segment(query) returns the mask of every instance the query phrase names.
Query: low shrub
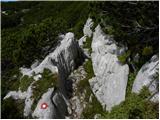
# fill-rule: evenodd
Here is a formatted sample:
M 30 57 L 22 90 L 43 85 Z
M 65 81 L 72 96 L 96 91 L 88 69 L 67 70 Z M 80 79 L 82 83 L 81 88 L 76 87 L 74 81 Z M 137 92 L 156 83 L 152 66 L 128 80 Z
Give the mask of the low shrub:
M 129 51 L 127 51 L 127 52 L 119 56 L 118 55 L 118 60 L 123 64 L 125 64 L 127 62 L 127 58 L 130 56 L 131 52 Z
M 147 46 L 143 48 L 142 55 L 147 56 L 151 55 L 152 53 L 153 55 L 153 50 L 152 46 Z
M 23 115 L 24 104 L 24 100 L 14 100 L 11 98 L 9 98 L 4 100 L 3 99 L 1 108 L 2 112 L 1 110 L 2 114 L 0 115 L 2 115 L 2 119 L 23 119 L 24 118 Z

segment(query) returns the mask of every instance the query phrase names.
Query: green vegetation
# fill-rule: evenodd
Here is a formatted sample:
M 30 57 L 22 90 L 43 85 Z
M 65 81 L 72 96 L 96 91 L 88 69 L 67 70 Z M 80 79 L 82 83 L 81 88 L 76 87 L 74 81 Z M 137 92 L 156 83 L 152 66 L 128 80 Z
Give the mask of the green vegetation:
M 2 28 L 1 33 L 2 41 L 1 45 L 2 49 L 1 54 L 2 76 L 2 98 L 11 90 L 18 90 L 20 84 L 22 90 L 26 90 L 26 87 L 32 82 L 31 78 L 23 78 L 23 82 L 20 82 L 20 76 L 13 79 L 13 75 L 18 75 L 19 73 L 18 69 L 22 66 L 29 67 L 35 59 L 42 60 L 49 53 L 51 49 L 53 50 L 59 42 L 58 40 L 58 36 L 60 33 L 64 34 L 70 31 L 74 32 L 77 39 L 81 36 L 82 30 L 81 30 L 88 17 L 89 10 L 89 2 L 49 2 L 30 1 L 26 2 L 16 1 L 18 2 L 2 2 L 1 6 L 1 10 L 6 12 L 6 14 L 2 13 L 2 20 L 1 24 Z M 2 119 L 7 117 L 3 115 L 7 113 L 10 118 L 14 118 L 14 114 L 11 113 L 10 110 L 3 112 L 5 108 L 2 107 Z M 40 95 L 41 93 L 37 90 L 36 94 Z M 42 82 L 38 84 L 43 84 Z M 15 71 L 15 74 L 12 73 Z M 47 83 L 43 85 L 47 85 Z
M 1 108 L 3 108 L 1 112 L 3 113 L 3 117 L 7 119 L 11 119 L 9 118 L 16 119 L 23 119 L 24 117 L 23 116 L 24 104 L 24 100 L 13 100 L 12 98 L 8 98 L 8 99 L 2 101 L 2 105 Z M 9 110 L 10 113 L 8 113 Z
M 20 78 L 22 77 L 22 74 L 20 73 L 18 68 L 13 68 L 15 69 L 11 69 L 4 73 L 1 78 L 2 79 L 1 83 L 1 87 L 3 91 L 1 92 L 1 96 L 2 98 L 5 97 L 6 94 L 11 90 L 18 90 L 20 82 Z
M 148 118 L 149 119 L 158 118 L 159 113 L 158 112 L 158 108 L 157 104 L 159 103 L 153 103 L 146 99 L 148 98 L 150 94 L 148 90 L 147 90 L 145 86 L 141 91 L 140 94 L 141 95 L 138 95 L 134 93 L 129 94 L 126 98 L 126 100 L 119 105 L 116 106 L 112 108 L 111 112 L 109 114 L 108 112 L 104 113 L 102 118 L 119 119 L 144 119 Z
M 123 64 L 124 64 L 128 61 L 127 60 L 129 57 L 131 53 L 132 52 L 128 51 L 122 55 L 118 56 L 119 61 Z
M 85 100 L 88 103 L 86 107 L 83 111 L 82 114 L 82 118 L 94 118 L 95 113 L 96 114 L 100 114 L 100 118 L 103 119 L 132 119 L 139 118 L 144 119 L 148 118 L 152 119 L 154 118 L 158 118 L 159 113 L 158 112 L 158 103 L 153 103 L 151 102 L 147 99 L 150 95 L 150 93 L 147 87 L 143 87 L 139 95 L 135 94 L 136 93 L 131 93 L 132 86 L 135 79 L 136 73 L 130 73 L 126 92 L 126 100 L 119 105 L 116 106 L 112 108 L 113 109 L 109 112 L 108 112 L 104 110 L 99 102 L 92 92 L 90 88 L 91 87 L 86 87 L 89 85 L 87 80 L 84 82 L 83 80 L 79 82 L 81 83 L 80 86 L 82 85 L 83 86 L 82 90 L 86 90 L 87 91 Z M 93 95 L 92 100 L 93 101 L 89 102 L 89 98 L 91 95 L 91 94 Z
M 148 56 L 153 54 L 153 50 L 152 46 L 147 46 L 143 49 L 142 54 L 142 55 L 147 56 Z
M 94 74 L 92 65 L 92 61 L 90 60 L 89 59 L 86 63 L 85 61 L 84 68 L 87 74 L 86 78 L 80 81 L 79 80 L 78 86 L 77 90 L 78 88 L 78 92 L 82 92 L 86 89 L 90 89 L 90 86 L 88 80 L 92 78 L 93 76 L 94 78 Z
M 20 86 L 19 84 L 20 89 L 22 92 L 27 90 L 30 84 L 34 81 L 33 77 L 31 77 L 31 78 L 26 75 L 22 77 L 20 81 Z
M 86 98 L 87 96 L 89 97 L 89 96 L 93 95 L 92 99 L 93 100 L 89 101 L 89 98 L 88 98 L 86 102 L 88 102 L 87 106 L 86 107 L 83 111 L 82 114 L 82 118 L 89 119 L 93 119 L 96 113 L 97 114 L 103 114 L 104 112 L 102 105 L 101 105 L 93 93 L 92 93 L 88 96 L 88 93 L 87 95 L 86 93 Z
M 80 38 L 80 32 L 79 32 L 82 27 L 82 25 L 86 20 L 88 16 L 89 8 L 89 3 L 87 2 L 24 2 L 8 2 L 6 3 L 2 2 L 2 10 L 9 11 L 15 11 L 17 12 L 12 12 L 10 13 L 16 16 L 16 14 L 14 13 L 21 14 L 20 18 L 24 20 L 17 25 L 17 24 L 13 26 L 9 24 L 13 24 L 11 22 L 7 22 L 8 18 L 7 21 L 2 15 L 2 24 L 6 24 L 10 27 L 2 27 L 2 67 L 4 72 L 8 71 L 9 67 L 12 65 L 13 67 L 25 65 L 26 67 L 30 67 L 30 66 L 35 59 L 42 59 L 47 55 L 50 50 L 56 46 L 58 40 L 57 38 L 58 34 L 62 33 L 62 34 L 67 32 L 71 30 L 69 29 L 75 29 L 72 31 L 76 32 L 76 36 Z M 23 9 L 30 9 L 26 12 L 22 12 Z M 6 16 L 8 17 L 11 15 L 10 14 Z M 13 18 L 12 15 L 10 18 Z M 11 20 L 14 21 L 16 20 Z
M 137 73 L 132 73 L 130 72 L 128 76 L 128 79 L 126 91 L 126 98 L 129 94 L 130 95 L 132 88 L 133 83 L 136 77 Z
M 115 40 L 119 43 L 121 43 L 125 45 L 127 45 L 129 51 L 131 51 L 131 56 L 135 55 L 137 53 L 140 53 L 140 59 L 140 60 L 139 64 L 133 64 L 137 67 L 140 68 L 145 62 L 149 60 L 151 56 L 158 53 L 159 51 L 158 47 L 159 39 L 159 32 L 158 28 L 159 25 L 158 2 L 153 1 L 155 2 L 97 2 L 93 2 L 91 3 L 92 11 L 91 15 L 95 23 L 99 23 L 104 31 L 108 34 L 113 35 Z M 152 46 L 153 49 L 148 51 L 148 48 L 146 56 L 142 55 L 143 53 L 144 52 L 140 52 L 141 50 L 147 46 L 148 45 Z M 126 61 L 125 56 L 121 56 L 123 57 L 119 59 L 123 62 L 125 62 Z M 131 60 L 132 62 L 132 57 Z
M 11 90 L 18 90 L 19 85 L 22 91 L 26 90 L 28 85 L 33 81 L 33 78 L 29 78 L 25 76 L 20 80 L 21 75 L 19 71 L 19 67 L 24 66 L 29 67 L 35 59 L 42 60 L 58 43 L 58 34 L 62 33 L 63 34 L 70 31 L 75 33 L 76 39 L 79 39 L 83 34 L 82 29 L 89 15 L 93 19 L 94 23 L 93 30 L 99 24 L 101 25 L 103 30 L 108 34 L 113 35 L 116 41 L 125 45 L 128 46 L 129 51 L 118 58 L 120 62 L 125 63 L 130 55 L 132 63 L 132 59 L 136 53 L 140 53 L 140 59 L 138 63 L 133 63 L 138 70 L 145 62 L 149 60 L 152 55 L 159 52 L 159 14 L 158 10 L 159 6 L 157 1 L 149 2 L 133 2 L 135 1 L 127 2 L 87 2 L 50 2 L 29 1 L 25 2 L 17 1 L 19 2 L 2 2 L 1 7 L 2 5 L 2 20 L 1 25 L 2 29 L 1 36 L 2 37 L 1 44 L 2 49 L 1 53 L 2 85 L 1 100 L 2 98 L 2 118 L 23 118 L 22 114 L 23 110 L 22 101 L 16 102 L 11 99 L 3 100 L 3 97 Z M 87 73 L 87 77 L 79 82 L 78 88 L 79 92 L 84 92 L 86 89 L 86 96 L 85 101 L 89 101 L 89 95 L 93 95 L 92 102 L 88 103 L 82 115 L 83 118 L 93 118 L 96 113 L 100 113 L 105 118 L 158 118 L 158 105 L 150 102 L 145 99 L 149 94 L 146 88 L 142 89 L 142 92 L 138 95 L 131 93 L 131 89 L 135 75 L 134 73 L 130 73 L 128 82 L 126 100 L 119 105 L 113 108 L 113 110 L 109 113 L 103 111 L 102 107 L 95 97 L 90 88 L 88 81 L 90 78 L 94 76 L 91 60 L 88 60 L 84 66 Z M 35 99 L 32 110 L 34 109 L 38 101 L 44 92 L 50 87 L 55 87 L 56 85 L 57 75 L 50 74 L 50 72 L 46 69 L 42 75 L 42 79 L 34 83 L 35 88 L 34 89 L 33 96 Z M 91 53 L 91 38 L 87 38 L 84 47 L 89 49 Z M 3 14 L 4 10 L 7 14 Z M 16 77 L 12 76 L 16 75 Z
M 90 118 L 90 119 L 94 117 L 95 113 L 100 113 L 100 115 L 103 111 L 103 109 L 101 105 L 93 93 L 90 87 L 89 82 L 88 80 L 92 78 L 93 76 L 94 78 L 94 74 L 91 60 L 88 60 L 84 65 L 85 70 L 87 73 L 87 75 L 85 79 L 81 80 L 78 84 L 78 92 L 82 92 L 80 93 L 84 92 L 84 90 L 86 91 L 85 98 L 85 102 L 87 102 L 87 106 L 85 108 L 82 113 L 82 118 Z M 92 96 L 92 101 L 89 101 L 90 96 Z
M 87 104 L 85 108 L 82 113 L 81 117 L 84 118 L 88 118 L 86 119 L 90 118 L 90 119 L 94 117 L 95 113 L 98 114 L 98 113 L 101 114 L 104 112 L 102 107 L 101 105 L 95 96 L 90 87 L 89 82 L 88 80 L 92 78 L 93 76 L 94 78 L 94 74 L 91 60 L 89 59 L 86 63 L 85 61 L 84 68 L 87 73 L 87 74 L 86 78 L 80 81 L 79 81 L 77 89 L 78 93 L 76 94 L 84 93 L 82 92 L 86 91 L 85 96 L 85 98 L 83 102 L 86 102 Z M 89 100 L 92 95 L 92 99 L 90 102 Z
M 83 48 L 88 48 L 89 50 L 90 55 L 92 51 L 91 45 L 92 41 L 92 37 L 88 37 L 87 36 L 86 41 L 83 46 Z
M 33 86 L 33 93 L 32 98 L 33 96 L 34 102 L 32 108 L 32 110 L 34 110 L 38 102 L 38 101 L 42 96 L 46 91 L 47 93 L 48 88 L 57 87 L 57 82 L 58 78 L 57 74 L 51 74 L 53 73 L 49 70 L 48 69 L 44 69 L 44 72 L 42 74 L 42 78 L 33 84 L 34 88 Z

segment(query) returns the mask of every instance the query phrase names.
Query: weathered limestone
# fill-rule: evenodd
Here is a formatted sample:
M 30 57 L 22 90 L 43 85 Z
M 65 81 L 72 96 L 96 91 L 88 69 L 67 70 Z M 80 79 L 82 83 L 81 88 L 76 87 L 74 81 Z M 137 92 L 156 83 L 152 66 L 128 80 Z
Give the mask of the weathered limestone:
M 152 94 L 150 99 L 152 100 L 150 101 L 157 102 L 159 101 L 159 89 L 158 91 L 159 78 L 156 78 L 155 80 L 156 75 L 158 77 L 157 75 L 159 71 L 159 59 L 157 55 L 155 55 L 145 64 L 144 64 L 138 73 L 135 80 L 133 84 L 132 91 L 132 92 L 139 93 L 140 91 L 143 87 L 144 86 L 148 87 L 151 93 Z
M 92 35 L 92 31 L 91 29 L 93 26 L 93 22 L 91 18 L 88 18 L 85 25 L 84 26 L 83 31 L 84 35 L 85 35 L 89 37 L 93 36 Z
M 47 56 L 46 56 L 44 60 L 39 64 L 38 61 L 33 64 L 30 69 L 26 68 L 20 68 L 22 74 L 24 75 L 33 76 L 34 80 L 35 79 L 24 93 L 23 93 L 20 91 L 12 91 L 7 94 L 5 98 L 12 97 L 16 99 L 25 99 L 25 105 L 24 112 L 24 116 L 28 116 L 31 115 L 32 111 L 31 108 L 33 103 L 33 99 L 31 99 L 32 95 L 32 85 L 35 81 L 39 82 L 37 81 L 42 77 L 41 74 L 41 72 L 42 74 L 44 69 L 48 69 L 52 71 L 52 73 L 57 73 L 59 74 L 59 78 L 60 90 L 56 92 L 50 89 L 46 96 L 45 100 L 50 102 L 49 103 L 52 101 L 52 104 L 57 104 L 57 108 L 55 108 L 55 105 L 53 110 L 52 106 L 49 110 L 49 112 L 52 112 L 52 114 L 47 113 L 42 114 L 41 111 L 39 113 L 39 108 L 36 109 L 33 115 L 34 116 L 40 118 L 65 118 L 64 113 L 61 113 L 57 114 L 57 111 L 61 112 L 63 111 L 59 110 L 60 106 L 62 106 L 63 110 L 64 111 L 67 107 L 64 105 L 68 103 L 67 102 L 64 97 L 63 94 L 65 95 L 64 87 L 65 81 L 65 80 L 71 72 L 72 71 L 79 65 L 83 62 L 84 57 L 82 52 L 80 48 L 79 47 L 78 43 L 74 38 L 74 34 L 69 32 L 69 33 L 66 34 L 61 41 L 61 42 L 54 51 Z M 56 93 L 52 96 L 49 95 L 53 92 Z M 53 100 L 48 100 L 51 96 Z M 53 112 L 54 113 L 56 114 L 53 115 Z
M 32 116 L 33 118 L 46 119 L 51 119 L 56 118 L 54 119 L 59 118 L 59 119 L 61 118 L 65 118 L 65 116 L 67 109 L 66 110 L 67 106 L 64 99 L 63 98 L 60 92 L 55 91 L 54 88 L 49 88 L 47 92 L 43 94 L 41 99 L 39 101 L 36 108 L 33 113 Z M 47 108 L 46 109 L 42 109 L 41 106 L 43 103 L 47 104 Z
M 115 42 L 107 36 L 105 35 L 101 29 L 100 25 L 99 24 L 96 28 L 94 34 L 93 32 L 92 50 L 91 59 L 92 57 L 93 68 L 95 75 L 95 77 L 89 80 L 90 84 L 91 87 L 95 95 L 102 105 L 106 110 L 111 110 L 112 107 L 119 104 L 121 102 L 125 100 L 125 96 L 127 83 L 128 80 L 129 68 L 127 64 L 124 65 L 120 64 L 120 63 L 117 57 L 117 53 L 119 53 L 118 48 Z

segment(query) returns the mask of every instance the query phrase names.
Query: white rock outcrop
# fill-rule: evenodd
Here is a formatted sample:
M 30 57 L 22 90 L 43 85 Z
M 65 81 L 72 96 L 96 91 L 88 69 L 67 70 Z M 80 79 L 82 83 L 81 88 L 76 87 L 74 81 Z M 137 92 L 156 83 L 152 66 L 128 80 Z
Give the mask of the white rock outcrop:
M 24 115 L 24 116 L 28 116 L 31 115 L 32 110 L 31 109 L 34 99 L 32 99 L 32 86 L 34 82 L 39 80 L 42 76 L 41 74 L 45 68 L 51 70 L 53 74 L 54 73 L 58 73 L 59 75 L 59 80 L 60 88 L 61 93 L 56 93 L 52 96 L 50 96 L 51 92 L 53 92 L 54 91 L 50 89 L 49 92 L 44 95 L 47 98 L 42 98 L 47 100 L 45 101 L 49 101 L 49 96 L 53 98 L 52 103 L 53 104 L 57 104 L 57 106 L 56 110 L 51 107 L 49 110 L 49 112 L 53 113 L 51 114 L 50 113 L 46 113 L 42 114 L 41 111 L 39 113 L 39 108 L 36 109 L 33 115 L 34 116 L 39 118 L 65 118 L 64 113 L 63 113 L 59 115 L 64 115 L 59 117 L 58 117 L 57 112 L 57 111 L 59 108 L 58 107 L 62 106 L 63 110 L 62 110 L 59 112 L 64 111 L 65 105 L 67 102 L 62 94 L 65 94 L 64 89 L 65 80 L 71 72 L 72 71 L 83 61 L 84 57 L 82 52 L 80 48 L 79 47 L 78 43 L 74 38 L 74 34 L 69 32 L 69 33 L 66 34 L 60 42 L 59 46 L 51 53 L 47 56 L 46 56 L 44 60 L 40 63 L 37 60 L 32 66 L 31 64 L 31 68 L 20 68 L 22 74 L 24 75 L 31 76 L 29 77 L 33 76 L 34 80 L 28 87 L 27 91 L 23 92 L 19 91 L 11 91 L 3 98 L 5 99 L 11 97 L 15 99 L 23 99 L 25 100 Z M 52 114 L 54 113 L 57 113 L 53 116 Z M 61 104 L 59 103 L 60 101 L 61 103 Z
M 88 18 L 85 25 L 84 26 L 83 31 L 84 35 L 85 35 L 89 37 L 93 36 L 92 35 L 92 31 L 91 29 L 93 26 L 93 22 L 91 18 Z
M 32 86 L 33 82 L 28 88 L 27 91 L 22 92 L 21 90 L 15 91 L 11 91 L 2 99 L 6 99 L 10 97 L 14 99 L 15 100 L 19 99 L 24 100 L 25 100 L 24 112 L 24 116 L 26 116 L 30 115 L 31 111 L 31 107 L 33 103 L 33 99 L 31 99 L 32 95 Z
M 17 99 L 25 99 L 27 95 L 27 93 L 26 92 L 22 92 L 21 90 L 17 91 L 11 91 L 2 99 L 6 99 L 10 97 L 16 100 Z
M 155 55 L 145 64 L 144 64 L 138 73 L 135 80 L 133 84 L 132 91 L 132 92 L 139 93 L 140 91 L 143 87 L 144 86 L 148 87 L 151 93 L 151 101 L 156 102 L 160 101 L 159 100 L 159 89 L 158 91 L 159 87 L 158 89 L 159 79 L 157 78 L 158 79 L 153 79 L 157 76 L 158 77 L 157 75 L 159 71 L 159 59 L 157 55 Z
M 37 105 L 37 106 L 32 115 L 33 118 L 46 119 L 61 118 L 65 118 L 65 115 L 67 110 L 66 107 L 67 109 L 66 103 L 63 96 L 60 92 L 55 91 L 54 88 L 49 88 L 47 92 L 43 94 Z M 42 105 L 45 103 L 47 105 L 46 109 L 42 109 Z
M 39 101 L 35 110 L 32 115 L 33 118 L 46 119 L 50 119 L 54 118 L 55 111 L 54 108 L 55 110 L 53 103 L 52 105 L 51 96 L 54 90 L 53 88 L 50 89 L 48 89 L 48 91 L 42 95 L 42 97 Z M 41 106 L 43 103 L 45 103 L 49 106 L 45 109 L 42 109 Z
M 88 18 L 84 26 L 83 31 L 84 36 L 83 36 L 78 40 L 79 44 L 79 46 L 83 46 L 83 45 L 86 41 L 87 36 L 88 37 L 91 37 L 93 33 L 91 28 L 92 28 L 94 23 L 92 19 L 90 18 Z
M 83 57 L 78 44 L 74 38 L 74 34 L 70 32 L 66 34 L 58 47 L 51 53 L 47 56 L 45 58 L 38 66 L 32 65 L 32 68 L 29 69 L 25 68 L 20 68 L 21 71 L 23 75 L 33 76 L 33 73 L 37 74 L 39 73 L 43 73 L 43 71 L 45 68 L 51 70 L 53 74 L 54 73 L 57 73 L 61 71 L 63 71 L 63 74 L 66 76 L 74 69 L 78 61 L 79 63 Z
M 117 57 L 118 50 L 119 50 L 116 44 L 111 38 L 104 34 L 99 24 L 95 29 L 95 32 L 93 33 L 92 50 L 91 58 L 92 58 L 93 69 L 95 74 L 95 77 L 89 80 L 90 85 L 95 95 L 102 105 L 106 110 L 111 110 L 112 107 L 119 104 L 120 103 L 125 100 L 125 96 L 127 83 L 128 80 L 129 68 L 127 64 L 124 65 L 120 64 L 120 63 Z

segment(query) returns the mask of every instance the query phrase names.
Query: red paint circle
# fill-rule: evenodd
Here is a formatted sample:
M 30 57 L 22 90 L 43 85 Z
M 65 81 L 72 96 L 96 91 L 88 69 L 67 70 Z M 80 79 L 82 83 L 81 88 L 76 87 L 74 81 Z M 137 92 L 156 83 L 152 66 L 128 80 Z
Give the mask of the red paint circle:
M 48 104 L 46 103 L 42 103 L 41 105 L 41 109 L 46 109 L 48 106 Z

